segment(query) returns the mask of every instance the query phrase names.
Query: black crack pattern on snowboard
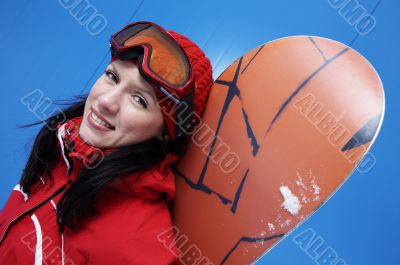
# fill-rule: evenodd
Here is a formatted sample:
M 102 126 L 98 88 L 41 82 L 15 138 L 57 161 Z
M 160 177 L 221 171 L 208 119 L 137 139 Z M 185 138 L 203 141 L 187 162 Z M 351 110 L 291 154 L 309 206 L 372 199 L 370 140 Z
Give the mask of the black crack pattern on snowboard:
M 315 70 L 315 71 L 302 82 L 300 86 L 295 89 L 294 91 L 282 105 L 277 112 L 269 126 L 264 135 L 265 138 L 272 128 L 274 124 L 278 119 L 283 112 L 291 101 L 316 75 L 331 63 L 342 55 L 350 49 L 350 48 L 347 47 L 340 52 L 336 55 L 329 59 Z
M 237 191 L 236 192 L 234 201 L 232 205 L 231 210 L 234 213 L 236 213 L 237 206 L 242 190 L 246 179 L 249 171 L 249 169 L 247 169 L 245 173 L 243 178 L 242 179 Z
M 246 70 L 247 70 L 248 66 L 252 63 L 254 59 L 264 47 L 265 45 L 265 44 L 261 46 L 260 47 L 254 55 L 250 60 L 246 66 L 245 66 L 241 72 L 242 75 Z
M 204 184 L 202 180 L 201 182 L 200 180 L 196 183 L 193 182 L 175 167 L 172 164 L 171 168 L 175 174 L 183 179 L 192 189 L 201 191 L 208 194 L 215 194 L 221 201 L 224 205 L 228 204 L 232 204 L 232 200 L 229 199 L 225 197 L 219 193 L 211 189 Z
M 343 151 L 344 152 L 369 142 L 373 139 L 378 129 L 380 122 L 382 113 L 373 118 L 368 121 L 360 130 L 356 132 L 350 140 L 342 147 L 341 151 Z
M 321 48 L 320 48 L 316 42 L 312 37 L 308 37 L 308 38 L 318 51 L 321 55 L 324 61 L 326 62 L 328 61 L 324 53 Z
M 249 121 L 248 118 L 247 112 L 244 107 L 239 88 L 237 84 L 239 73 L 242 65 L 243 57 L 241 57 L 238 63 L 233 80 L 231 81 L 216 80 L 215 83 L 221 84 L 227 86 L 228 86 L 228 91 L 216 128 L 214 137 L 211 144 L 210 149 L 197 182 L 196 184 L 188 178 L 184 174 L 174 167 L 171 168 L 177 175 L 185 180 L 185 181 L 192 189 L 199 190 L 208 194 L 215 194 L 220 200 L 224 204 L 231 204 L 231 212 L 235 213 L 237 208 L 238 203 L 240 199 L 241 192 L 244 186 L 245 181 L 247 177 L 249 169 L 244 172 L 241 182 L 237 190 L 233 199 L 227 198 L 218 192 L 213 190 L 204 184 L 204 178 L 207 171 L 209 163 L 214 151 L 218 134 L 225 116 L 234 97 L 237 96 L 242 104 L 243 119 L 245 123 L 248 137 L 250 138 L 250 142 L 252 147 L 252 155 L 255 157 L 258 151 L 259 147 L 257 140 Z
M 283 234 L 274 235 L 267 237 L 263 237 L 259 238 L 257 237 L 243 237 L 238 241 L 236 243 L 224 258 L 220 264 L 223 265 L 228 259 L 230 255 L 234 252 L 241 242 L 247 242 L 252 243 L 269 241 L 274 239 L 283 237 L 285 234 L 286 233 L 281 233 Z
M 239 88 L 237 85 L 238 78 L 243 59 L 243 57 L 241 57 L 237 66 L 233 80 L 231 81 L 216 80 L 215 83 L 221 84 L 229 87 L 227 95 L 221 113 L 217 126 L 216 130 L 215 137 L 212 144 L 209 155 L 210 155 L 213 150 L 217 138 L 216 137 L 218 134 L 223 120 L 226 113 L 229 108 L 230 104 L 236 95 L 241 103 L 244 121 L 246 125 L 247 134 L 251 141 L 251 144 L 253 148 L 253 157 L 257 154 L 259 147 L 256 137 L 250 124 L 248 118 L 247 111 L 245 110 L 243 102 L 241 97 Z

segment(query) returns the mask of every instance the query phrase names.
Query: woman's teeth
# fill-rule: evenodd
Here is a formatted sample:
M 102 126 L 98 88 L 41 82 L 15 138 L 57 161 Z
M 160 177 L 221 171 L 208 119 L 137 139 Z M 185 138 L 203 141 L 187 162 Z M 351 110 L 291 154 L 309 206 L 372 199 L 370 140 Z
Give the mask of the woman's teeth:
M 92 114 L 93 119 L 98 123 L 98 124 L 111 129 L 113 129 L 115 128 L 108 123 L 104 121 L 97 116 L 96 115 L 93 111 Z

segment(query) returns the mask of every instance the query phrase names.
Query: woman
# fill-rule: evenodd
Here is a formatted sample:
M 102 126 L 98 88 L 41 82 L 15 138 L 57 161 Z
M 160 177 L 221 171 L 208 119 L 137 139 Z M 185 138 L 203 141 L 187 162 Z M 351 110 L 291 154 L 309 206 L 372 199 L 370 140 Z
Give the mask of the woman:
M 177 248 L 173 241 L 165 243 L 165 234 L 172 226 L 169 208 L 175 193 L 174 176 L 169 166 L 183 155 L 186 134 L 197 125 L 213 82 L 210 62 L 196 45 L 184 36 L 149 22 L 131 23 L 111 37 L 111 61 L 104 73 L 95 83 L 88 96 L 84 96 L 62 112 L 47 119 L 37 136 L 19 184 L 14 189 L 0 215 L 0 264 L 168 264 L 179 263 Z

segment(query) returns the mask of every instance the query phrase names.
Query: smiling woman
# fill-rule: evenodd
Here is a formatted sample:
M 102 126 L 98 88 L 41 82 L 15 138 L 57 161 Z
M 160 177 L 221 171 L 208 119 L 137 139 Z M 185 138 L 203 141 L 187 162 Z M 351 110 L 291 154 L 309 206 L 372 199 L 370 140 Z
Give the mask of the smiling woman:
M 102 77 L 97 80 L 92 89 L 86 102 L 83 118 L 79 133 L 82 138 L 93 145 L 100 147 L 119 147 L 145 141 L 155 137 L 162 140 L 163 115 L 157 103 L 154 90 L 152 86 L 142 78 L 137 66 L 134 62 L 117 60 L 110 64 Z
M 40 264 L 44 263 L 65 264 L 179 264 L 178 251 L 174 244 L 167 247 L 157 239 L 158 235 L 172 230 L 170 211 L 175 194 L 175 181 L 170 166 L 185 153 L 186 129 L 198 125 L 213 81 L 211 64 L 199 47 L 187 38 L 175 32 L 166 30 L 152 22 L 138 22 L 126 26 L 111 37 L 111 62 L 93 86 L 89 94 L 78 97 L 76 102 L 42 122 L 33 123 L 22 127 L 44 123 L 36 138 L 20 181 L 15 187 L 0 215 L 0 264 Z

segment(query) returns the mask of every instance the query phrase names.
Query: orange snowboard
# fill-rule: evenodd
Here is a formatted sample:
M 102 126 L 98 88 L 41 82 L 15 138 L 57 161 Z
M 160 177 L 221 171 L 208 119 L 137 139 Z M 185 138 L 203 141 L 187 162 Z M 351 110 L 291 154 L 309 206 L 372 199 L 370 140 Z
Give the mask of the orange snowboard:
M 351 174 L 371 146 L 381 126 L 384 109 L 384 95 L 380 78 L 366 59 L 354 50 L 336 41 L 318 37 L 296 36 L 276 40 L 256 48 L 238 59 L 221 74 L 212 88 L 202 122 L 190 137 L 188 150 L 175 169 L 177 189 L 173 215 L 176 226 L 177 246 L 181 253 L 182 264 L 250 264 L 258 259 L 326 202 Z

